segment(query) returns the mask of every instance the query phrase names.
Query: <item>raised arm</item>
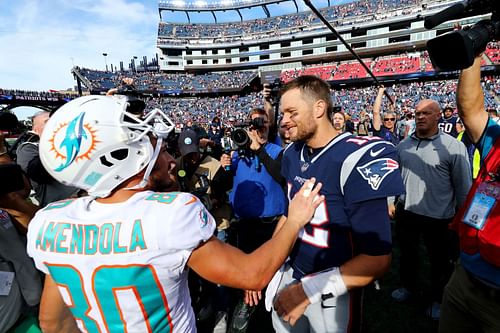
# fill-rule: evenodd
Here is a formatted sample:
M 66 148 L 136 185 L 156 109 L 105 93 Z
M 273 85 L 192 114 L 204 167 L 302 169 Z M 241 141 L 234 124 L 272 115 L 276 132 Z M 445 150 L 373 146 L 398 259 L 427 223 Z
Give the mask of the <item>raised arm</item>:
M 384 95 L 385 89 L 385 87 L 381 87 L 378 89 L 378 93 L 373 106 L 373 129 L 376 131 L 380 131 L 382 123 L 381 116 L 382 100 Z
M 484 100 L 484 94 L 480 82 L 480 69 L 481 57 L 476 57 L 473 65 L 466 69 L 462 70 L 459 79 L 457 90 L 457 104 L 459 115 L 465 127 L 468 134 L 475 144 L 478 142 L 488 122 L 488 115 L 485 111 Z

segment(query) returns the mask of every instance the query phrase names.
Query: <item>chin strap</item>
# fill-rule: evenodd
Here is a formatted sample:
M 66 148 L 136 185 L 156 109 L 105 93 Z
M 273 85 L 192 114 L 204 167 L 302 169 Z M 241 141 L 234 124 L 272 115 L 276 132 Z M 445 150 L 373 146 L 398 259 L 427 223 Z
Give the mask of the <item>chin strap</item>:
M 144 176 L 140 183 L 134 186 L 125 188 L 125 190 L 132 190 L 141 189 L 145 188 L 148 183 L 148 180 L 151 173 L 153 169 L 161 150 L 163 138 L 160 135 L 157 139 L 157 140 L 153 155 L 147 166 Z

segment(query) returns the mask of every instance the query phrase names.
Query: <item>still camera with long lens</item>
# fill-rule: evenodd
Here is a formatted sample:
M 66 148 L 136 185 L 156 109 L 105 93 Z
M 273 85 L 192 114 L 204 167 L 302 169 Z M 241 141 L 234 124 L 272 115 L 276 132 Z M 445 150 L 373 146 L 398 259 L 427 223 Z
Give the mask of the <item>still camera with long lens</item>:
M 425 28 L 431 29 L 446 21 L 462 18 L 492 13 L 491 19 L 481 20 L 471 27 L 444 34 L 428 41 L 427 46 L 430 58 L 435 69 L 445 71 L 460 70 L 471 66 L 478 55 L 485 50 L 488 43 L 494 40 L 500 40 L 500 1 L 496 0 L 468 0 L 455 4 L 425 19 Z
M 248 134 L 247 129 L 262 129 L 265 125 L 265 121 L 263 117 L 256 117 L 256 118 L 239 123 L 235 124 L 234 129 L 231 133 L 231 138 L 239 153 L 243 153 L 239 155 L 244 155 L 244 152 L 248 150 L 251 144 L 251 140 Z

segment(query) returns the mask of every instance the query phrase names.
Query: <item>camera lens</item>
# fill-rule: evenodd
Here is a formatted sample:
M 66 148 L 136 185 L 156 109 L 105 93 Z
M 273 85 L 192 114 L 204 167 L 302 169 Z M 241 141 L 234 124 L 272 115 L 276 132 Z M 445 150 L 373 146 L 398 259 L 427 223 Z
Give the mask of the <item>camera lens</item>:
M 244 129 L 238 128 L 231 133 L 231 138 L 236 145 L 240 147 L 242 147 L 248 144 L 249 140 L 250 140 L 247 133 Z

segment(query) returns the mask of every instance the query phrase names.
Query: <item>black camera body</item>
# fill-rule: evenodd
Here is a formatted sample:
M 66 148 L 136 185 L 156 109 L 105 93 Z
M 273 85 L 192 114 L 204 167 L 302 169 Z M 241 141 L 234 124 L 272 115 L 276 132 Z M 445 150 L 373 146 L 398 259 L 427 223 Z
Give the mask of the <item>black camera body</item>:
M 273 82 L 269 83 L 269 87 L 271 90 L 271 96 L 273 99 L 274 100 L 278 99 L 280 91 L 283 86 L 283 83 L 280 78 L 276 78 Z
M 251 145 L 251 140 L 247 132 L 246 128 L 256 129 L 260 129 L 264 127 L 265 121 L 263 117 L 256 117 L 256 118 L 239 123 L 234 124 L 234 128 L 231 132 L 231 137 L 232 141 L 238 150 L 246 150 Z
M 500 39 L 500 1 L 496 0 L 465 0 L 465 1 L 455 4 L 439 12 L 432 16 L 426 18 L 425 23 L 425 27 L 429 29 L 433 28 L 440 24 L 449 20 L 492 13 L 491 20 L 483 20 L 468 29 L 459 30 L 444 34 L 428 41 L 427 46 L 430 58 L 435 69 L 446 71 L 460 70 L 469 67 L 473 64 L 475 57 L 485 50 L 488 43 L 491 41 Z
M 199 178 L 197 183 L 198 187 L 190 193 L 194 195 L 198 198 L 208 211 L 211 211 L 213 207 L 212 202 L 208 193 L 208 191 L 210 187 L 210 180 L 209 180 L 207 175 L 203 173 L 204 174 L 200 174 L 196 173 L 195 175 Z

